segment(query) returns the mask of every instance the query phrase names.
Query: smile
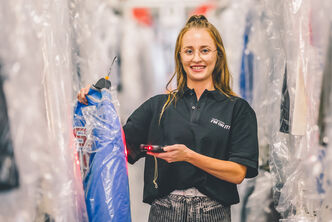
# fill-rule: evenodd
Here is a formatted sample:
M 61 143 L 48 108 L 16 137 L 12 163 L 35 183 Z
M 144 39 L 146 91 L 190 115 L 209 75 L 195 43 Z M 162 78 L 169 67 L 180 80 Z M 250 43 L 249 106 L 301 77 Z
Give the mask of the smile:
M 203 70 L 207 67 L 203 65 L 193 65 L 195 66 L 190 66 L 190 67 L 193 71 L 198 72 Z

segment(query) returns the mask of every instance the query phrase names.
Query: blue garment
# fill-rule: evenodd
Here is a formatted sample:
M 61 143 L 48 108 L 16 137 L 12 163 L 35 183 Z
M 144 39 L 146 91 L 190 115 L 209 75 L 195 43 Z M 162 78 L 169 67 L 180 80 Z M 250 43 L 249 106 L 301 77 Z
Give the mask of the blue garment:
M 90 222 L 127 222 L 131 221 L 130 208 L 129 189 L 125 150 L 122 135 L 122 128 L 114 106 L 112 103 L 112 98 L 110 92 L 106 89 L 98 90 L 91 88 L 87 96 L 88 106 L 78 102 L 75 108 L 74 115 L 74 129 L 81 129 L 81 135 L 76 137 L 80 140 L 79 142 L 84 153 L 90 153 L 89 164 L 89 169 L 83 181 L 87 210 Z
M 253 94 L 253 81 L 254 69 L 253 65 L 254 59 L 254 55 L 248 48 L 249 38 L 251 33 L 252 21 L 252 17 L 250 13 L 247 16 L 245 30 L 243 40 L 244 38 L 244 45 L 242 53 L 241 65 L 240 82 L 240 93 L 242 97 L 250 103 L 252 102 Z

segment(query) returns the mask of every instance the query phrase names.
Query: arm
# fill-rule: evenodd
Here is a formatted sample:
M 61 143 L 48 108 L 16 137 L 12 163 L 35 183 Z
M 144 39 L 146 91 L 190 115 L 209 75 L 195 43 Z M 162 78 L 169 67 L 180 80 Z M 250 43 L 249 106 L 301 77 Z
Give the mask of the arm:
M 134 111 L 128 119 L 125 125 L 123 126 L 128 154 L 128 162 L 131 164 L 135 163 L 139 159 L 145 155 L 145 153 L 141 152 L 139 148 L 140 144 L 146 143 L 147 142 L 150 123 L 152 118 L 151 105 L 151 99 L 149 99 Z
M 195 152 L 184 145 L 180 144 L 174 144 L 176 145 L 168 146 L 164 147 L 165 153 L 152 153 L 148 152 L 149 155 L 152 155 L 165 160 L 169 163 L 179 161 L 185 161 L 222 180 L 236 184 L 240 184 L 243 180 L 246 174 L 247 168 L 246 166 L 230 161 L 221 160 L 214 158 L 209 157 Z

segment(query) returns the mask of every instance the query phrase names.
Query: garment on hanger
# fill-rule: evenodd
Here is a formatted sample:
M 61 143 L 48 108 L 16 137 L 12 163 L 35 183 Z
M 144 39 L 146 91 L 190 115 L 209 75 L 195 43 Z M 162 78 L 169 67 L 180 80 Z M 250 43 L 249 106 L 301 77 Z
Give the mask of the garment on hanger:
M 133 13 L 139 13 L 146 14 L 148 18 L 137 18 L 131 19 L 129 18 L 124 20 L 123 35 L 121 43 L 121 78 L 122 90 L 119 94 L 119 101 L 132 101 L 121 104 L 121 119 L 126 120 L 135 109 L 148 98 L 164 91 L 167 80 L 165 70 L 166 64 L 163 58 L 163 50 L 159 41 L 156 41 L 158 26 L 155 25 L 155 21 L 153 17 L 147 9 L 142 9 L 142 11 L 133 9 Z
M 325 66 L 324 68 L 322 82 L 319 111 L 318 124 L 320 133 L 319 138 L 319 140 L 320 144 L 326 146 L 328 142 L 327 138 L 328 138 L 326 130 L 327 124 L 327 118 L 329 114 L 330 108 L 331 89 L 332 77 L 332 65 L 331 61 L 332 55 L 332 26 L 330 29 L 328 50 L 326 54 Z
M 125 149 L 122 136 L 122 128 L 115 108 L 112 102 L 111 92 L 106 89 L 98 90 L 92 86 L 87 96 L 88 106 L 78 102 L 75 108 L 74 119 L 74 134 L 77 140 L 78 151 L 85 155 L 81 159 L 89 168 L 83 169 L 84 177 L 83 182 L 85 193 L 85 198 L 89 220 L 91 222 L 107 221 L 126 222 L 131 221 L 128 178 L 126 160 Z
M 304 79 L 304 74 L 302 64 L 299 58 L 297 62 L 296 84 L 295 92 L 294 105 L 294 109 L 292 117 L 291 130 L 291 134 L 294 135 L 305 135 L 306 131 L 307 123 L 307 109 L 308 107 L 306 99 L 307 98 Z
M 289 133 L 289 121 L 290 103 L 290 99 L 287 82 L 287 64 L 285 64 L 285 69 L 283 79 L 282 92 L 280 116 L 280 132 L 287 133 Z
M 9 121 L 8 117 L 6 100 L 4 91 L 3 86 L 4 81 L 0 74 L 0 105 L 1 103 L 0 110 L 0 191 L 9 190 L 15 188 L 19 186 L 19 176 L 14 157 L 13 143 L 11 138 Z
M 251 31 L 252 23 L 252 17 L 250 13 L 251 12 L 249 12 L 246 19 L 246 25 L 244 35 L 244 45 L 242 53 L 241 67 L 240 80 L 240 88 L 241 96 L 245 99 L 250 103 L 252 102 L 253 92 L 253 66 L 254 56 L 252 52 L 248 50 L 248 45 Z
M 249 185 L 248 189 L 250 189 L 250 196 L 246 199 L 246 203 L 243 207 L 241 216 L 242 222 L 250 221 L 261 222 L 277 222 L 281 219 L 281 215 L 276 211 L 273 201 L 272 194 L 272 186 L 273 188 L 272 182 L 271 173 L 264 170 L 259 170 L 259 175 L 255 178 L 250 181 L 251 187 Z M 264 207 L 260 207 L 262 202 L 264 203 Z

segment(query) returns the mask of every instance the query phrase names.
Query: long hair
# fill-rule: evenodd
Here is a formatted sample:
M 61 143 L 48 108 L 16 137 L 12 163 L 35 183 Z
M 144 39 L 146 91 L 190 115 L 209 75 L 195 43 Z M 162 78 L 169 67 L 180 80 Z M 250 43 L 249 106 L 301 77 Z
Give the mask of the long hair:
M 162 109 L 159 120 L 159 124 L 165 110 L 171 103 L 177 99 L 177 93 L 183 90 L 187 83 L 187 77 L 182 64 L 180 55 L 182 40 L 185 33 L 189 30 L 193 28 L 202 28 L 207 30 L 216 44 L 217 52 L 217 60 L 212 74 L 213 84 L 215 89 L 219 91 L 228 97 L 237 95 L 231 90 L 231 75 L 228 68 L 225 50 L 221 37 L 218 31 L 215 26 L 210 23 L 204 15 L 192 15 L 188 20 L 184 28 L 180 32 L 177 38 L 175 49 L 175 71 L 171 78 L 168 82 L 165 89 L 169 92 L 167 100 L 163 106 Z M 170 90 L 169 86 L 175 77 L 176 75 L 176 89 Z

